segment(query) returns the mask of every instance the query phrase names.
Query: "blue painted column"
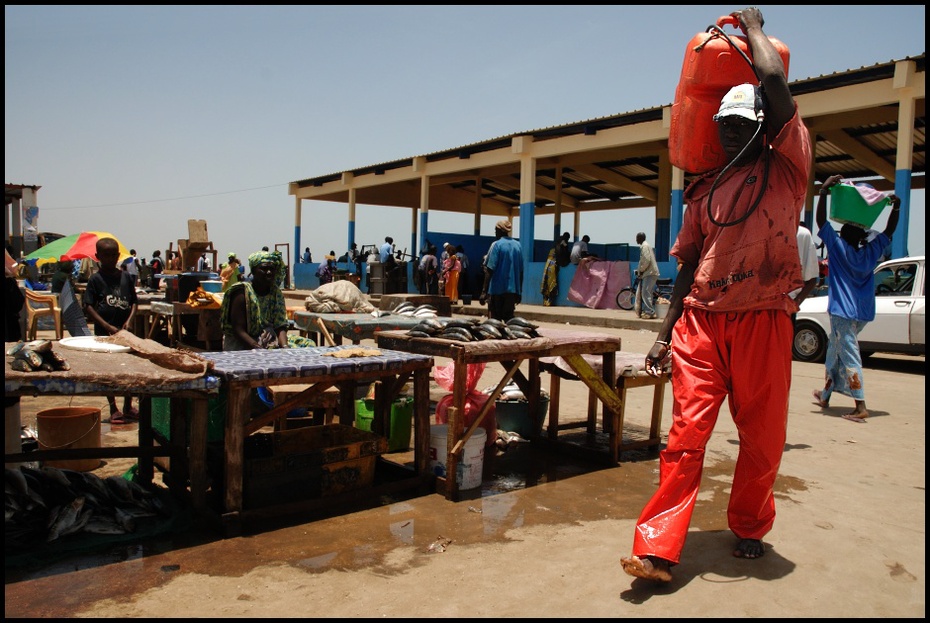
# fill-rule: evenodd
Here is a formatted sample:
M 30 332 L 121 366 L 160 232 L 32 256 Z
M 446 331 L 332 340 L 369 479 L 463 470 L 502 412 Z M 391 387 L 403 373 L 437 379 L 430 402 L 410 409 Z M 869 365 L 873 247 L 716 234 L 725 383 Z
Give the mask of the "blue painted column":
M 672 179 L 670 203 L 670 216 L 667 225 L 666 237 L 664 238 L 667 242 L 666 253 L 665 257 L 670 260 L 668 253 L 673 245 L 682 227 L 683 221 L 683 198 L 684 172 L 677 167 L 673 167 L 672 172 Z

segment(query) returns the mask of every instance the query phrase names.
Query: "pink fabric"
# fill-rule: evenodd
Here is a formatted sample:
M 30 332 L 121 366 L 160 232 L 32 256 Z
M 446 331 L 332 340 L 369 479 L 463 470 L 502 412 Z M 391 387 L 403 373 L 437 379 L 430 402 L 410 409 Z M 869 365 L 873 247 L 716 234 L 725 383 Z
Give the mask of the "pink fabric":
M 621 289 L 631 286 L 629 262 L 623 261 L 591 260 L 583 261 L 576 267 L 576 271 L 568 292 L 567 298 L 571 301 L 593 309 L 618 309 L 616 302 L 616 295 Z
M 878 191 L 870 185 L 865 183 L 856 183 L 854 186 L 864 201 L 869 205 L 874 205 L 883 201 L 892 193 L 890 192 Z

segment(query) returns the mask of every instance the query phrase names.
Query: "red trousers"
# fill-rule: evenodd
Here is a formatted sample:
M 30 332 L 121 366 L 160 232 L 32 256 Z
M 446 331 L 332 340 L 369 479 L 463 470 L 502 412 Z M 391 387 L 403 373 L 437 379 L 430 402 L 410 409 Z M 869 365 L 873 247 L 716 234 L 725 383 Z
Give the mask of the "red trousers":
M 677 564 L 686 538 L 701 480 L 705 449 L 714 428 L 721 405 L 726 397 L 739 434 L 739 450 L 728 507 L 728 526 L 739 538 L 760 539 L 771 530 L 775 516 L 773 488 L 786 439 L 787 412 L 791 375 L 792 320 L 787 312 L 772 310 L 726 313 L 687 308 L 673 329 L 672 352 L 673 419 L 666 448 L 660 454 L 660 486 L 641 513 L 635 531 L 633 554 L 638 556 L 653 555 Z

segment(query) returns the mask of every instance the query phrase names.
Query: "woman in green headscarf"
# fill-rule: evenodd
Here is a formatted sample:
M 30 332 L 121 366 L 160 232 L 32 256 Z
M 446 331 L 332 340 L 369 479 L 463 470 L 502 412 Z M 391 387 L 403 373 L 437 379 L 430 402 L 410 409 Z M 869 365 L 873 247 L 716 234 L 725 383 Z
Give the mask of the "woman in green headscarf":
M 221 309 L 221 324 L 223 331 L 223 347 L 224 351 L 264 348 L 283 348 L 315 345 L 312 340 L 288 335 L 288 324 L 285 300 L 283 293 L 278 285 L 282 280 L 285 267 L 281 253 L 277 250 L 252 253 L 248 259 L 252 277 L 252 282 L 241 281 L 230 286 L 225 293 Z

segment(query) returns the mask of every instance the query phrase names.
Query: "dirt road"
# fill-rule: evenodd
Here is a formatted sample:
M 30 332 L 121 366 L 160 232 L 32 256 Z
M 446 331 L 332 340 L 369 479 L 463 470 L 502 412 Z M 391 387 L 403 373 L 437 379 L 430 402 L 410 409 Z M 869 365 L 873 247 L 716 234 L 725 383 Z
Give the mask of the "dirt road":
M 68 558 L 34 569 L 6 569 L 5 608 L 6 617 L 637 617 L 925 617 L 925 359 L 874 356 L 866 366 L 870 421 L 862 425 L 838 417 L 853 403 L 838 395 L 826 413 L 811 403 L 810 392 L 822 383 L 822 365 L 795 363 L 786 450 L 776 487 L 778 514 L 765 557 L 751 562 L 730 556 L 734 538 L 726 528 L 725 509 L 739 441 L 725 407 L 708 448 L 701 491 L 682 561 L 670 586 L 657 588 L 623 574 L 618 559 L 629 553 L 636 517 L 656 485 L 658 459 L 638 454 L 607 470 L 534 453 L 530 447 L 497 458 L 499 483 L 494 494 L 452 503 L 435 494 L 232 539 L 193 532 Z M 596 329 L 622 336 L 624 349 L 643 353 L 655 336 L 647 330 Z M 627 412 L 630 422 L 648 422 L 650 390 L 633 390 Z M 563 412 L 584 410 L 585 400 L 578 383 L 563 383 Z M 514 482 L 522 483 L 520 470 L 533 468 L 537 485 L 507 487 L 508 461 L 514 465 Z M 489 367 L 479 387 L 494 383 L 497 371 Z M 666 399 L 663 431 L 667 432 L 672 405 Z M 24 399 L 24 421 L 35 405 Z

